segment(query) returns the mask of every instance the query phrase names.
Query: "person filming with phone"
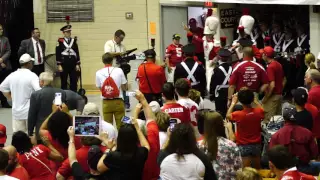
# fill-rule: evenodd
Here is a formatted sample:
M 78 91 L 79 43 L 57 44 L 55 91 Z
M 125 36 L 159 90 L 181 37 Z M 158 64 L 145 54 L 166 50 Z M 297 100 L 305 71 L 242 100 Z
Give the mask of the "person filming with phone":
M 144 52 L 146 58 L 146 62 L 141 64 L 138 69 L 137 77 L 136 77 L 139 83 L 139 89 L 144 95 L 148 103 L 152 101 L 157 101 L 162 107 L 162 96 L 161 91 L 162 93 L 162 87 L 166 82 L 166 80 L 165 71 L 163 67 L 156 64 L 156 53 L 153 49 L 149 49 Z

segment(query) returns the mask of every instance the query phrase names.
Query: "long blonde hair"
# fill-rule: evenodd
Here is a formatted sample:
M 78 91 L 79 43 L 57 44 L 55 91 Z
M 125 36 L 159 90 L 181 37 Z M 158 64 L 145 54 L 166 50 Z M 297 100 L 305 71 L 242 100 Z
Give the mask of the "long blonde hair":
M 316 69 L 315 62 L 315 58 L 314 54 L 310 53 L 309 53 L 305 55 L 305 62 L 306 66 L 310 67 L 310 69 Z
M 248 167 L 247 167 L 243 169 L 238 171 L 236 176 L 236 180 L 262 180 L 262 177 L 261 176 L 256 169 Z

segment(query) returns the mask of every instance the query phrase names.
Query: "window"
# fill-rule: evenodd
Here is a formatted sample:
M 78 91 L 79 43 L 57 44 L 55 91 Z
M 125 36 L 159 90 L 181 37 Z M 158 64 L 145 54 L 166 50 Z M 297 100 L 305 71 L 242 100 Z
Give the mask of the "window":
M 47 0 L 47 22 L 66 22 L 65 18 L 66 16 L 70 16 L 70 22 L 93 22 L 94 20 L 94 15 L 93 11 L 94 5 L 94 0 Z

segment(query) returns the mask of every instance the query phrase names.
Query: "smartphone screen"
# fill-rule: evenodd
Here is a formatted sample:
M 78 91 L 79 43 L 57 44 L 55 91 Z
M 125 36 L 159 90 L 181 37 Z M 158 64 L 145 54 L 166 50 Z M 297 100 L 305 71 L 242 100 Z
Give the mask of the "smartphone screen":
M 131 124 L 131 118 L 127 116 L 123 116 L 122 121 L 121 119 L 122 122 L 127 124 Z
M 74 120 L 73 124 L 75 131 L 75 135 L 78 136 L 92 136 L 99 135 L 100 130 L 101 126 L 101 117 L 99 116 L 93 116 L 87 115 L 89 116 L 74 116 Z
M 62 93 L 55 93 L 55 97 L 54 102 L 55 105 L 60 106 L 62 105 Z
M 169 121 L 169 128 L 171 132 L 172 132 L 175 126 L 178 122 L 178 119 L 174 118 L 171 118 Z
M 136 92 L 130 91 L 126 91 L 126 96 L 133 97 L 136 95 Z

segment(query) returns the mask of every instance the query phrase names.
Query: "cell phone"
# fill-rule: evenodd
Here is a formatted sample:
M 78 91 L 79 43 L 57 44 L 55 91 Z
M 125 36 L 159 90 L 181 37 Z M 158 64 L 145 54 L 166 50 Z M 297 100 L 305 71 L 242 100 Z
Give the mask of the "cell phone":
M 62 93 L 55 93 L 55 97 L 54 102 L 55 105 L 60 106 L 62 105 Z
M 133 97 L 136 95 L 136 92 L 130 91 L 126 91 L 126 96 Z
M 133 124 L 131 122 L 131 118 L 127 116 L 123 116 L 122 120 L 121 121 L 126 124 Z
M 94 136 L 99 135 L 99 134 L 101 127 L 101 117 L 99 116 L 93 116 L 89 115 L 85 116 L 79 115 L 81 116 L 74 116 L 73 120 L 73 124 L 75 131 L 75 136 Z
M 175 126 L 178 122 L 178 119 L 174 118 L 171 118 L 169 121 L 169 130 L 172 132 Z

